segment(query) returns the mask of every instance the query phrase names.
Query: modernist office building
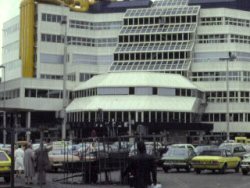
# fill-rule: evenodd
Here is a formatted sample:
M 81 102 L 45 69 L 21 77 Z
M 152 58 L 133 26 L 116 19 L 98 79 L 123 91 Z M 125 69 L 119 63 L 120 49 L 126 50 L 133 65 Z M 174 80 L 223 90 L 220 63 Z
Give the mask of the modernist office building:
M 3 59 L 5 74 L 5 84 L 1 84 L 2 106 L 17 109 L 16 126 L 26 127 L 34 131 L 37 127 L 46 125 L 52 129 L 60 130 L 60 112 L 63 107 L 63 77 L 67 74 L 66 90 L 71 93 L 67 105 L 68 128 L 81 129 L 87 132 L 88 128 L 112 125 L 125 127 L 130 120 L 135 126 L 141 124 L 146 126 L 149 132 L 153 126 L 153 131 L 163 128 L 170 130 L 169 125 L 179 127 L 183 126 L 185 130 L 208 130 L 212 128 L 206 123 L 213 124 L 213 132 L 219 134 L 225 133 L 227 129 L 227 93 L 229 93 L 229 127 L 232 134 L 250 134 L 249 83 L 250 79 L 250 3 L 246 0 L 221 0 L 217 1 L 199 0 L 165 0 L 152 2 L 148 0 L 140 0 L 117 2 L 100 1 L 92 5 L 87 9 L 78 10 L 64 4 L 59 0 L 54 4 L 49 0 L 37 0 L 34 4 L 34 34 L 33 51 L 28 53 L 32 60 L 27 60 L 23 44 L 24 34 L 18 35 L 25 28 L 19 17 L 14 18 L 4 24 Z M 237 57 L 232 61 L 222 61 L 227 58 L 230 51 Z M 34 0 L 25 0 L 29 3 Z M 3 95 L 5 89 L 5 101 Z

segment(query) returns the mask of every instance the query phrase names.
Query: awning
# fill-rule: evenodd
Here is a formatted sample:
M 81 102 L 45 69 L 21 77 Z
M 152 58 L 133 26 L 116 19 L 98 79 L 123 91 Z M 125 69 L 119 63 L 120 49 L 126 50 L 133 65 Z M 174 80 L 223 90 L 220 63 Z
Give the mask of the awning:
M 162 96 L 149 96 L 127 95 L 120 96 L 97 96 L 81 98 L 74 99 L 72 103 L 65 109 L 67 113 L 71 112 L 92 111 L 98 111 L 98 109 L 105 111 L 160 111 L 181 112 L 190 112 L 195 113 L 197 112 L 200 101 L 199 99 L 192 97 L 184 97 L 174 96 L 170 97 Z

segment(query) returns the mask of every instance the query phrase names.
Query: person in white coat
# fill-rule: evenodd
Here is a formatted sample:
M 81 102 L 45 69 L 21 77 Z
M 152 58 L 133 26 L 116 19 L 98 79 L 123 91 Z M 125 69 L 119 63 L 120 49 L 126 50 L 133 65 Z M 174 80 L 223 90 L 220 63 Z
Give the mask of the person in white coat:
M 18 147 L 19 148 L 15 150 L 15 165 L 16 177 L 20 177 L 24 169 L 24 165 L 23 161 L 24 157 L 24 152 L 21 145 Z

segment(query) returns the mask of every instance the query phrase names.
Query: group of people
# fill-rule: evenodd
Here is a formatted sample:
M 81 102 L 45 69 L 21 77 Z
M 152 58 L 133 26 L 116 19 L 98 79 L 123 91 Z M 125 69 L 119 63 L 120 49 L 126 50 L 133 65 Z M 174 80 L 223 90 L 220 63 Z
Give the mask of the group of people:
M 15 164 L 16 178 L 21 177 L 21 175 L 24 171 L 25 180 L 25 184 L 33 184 L 33 179 L 36 174 L 37 174 L 37 184 L 42 185 L 46 184 L 46 170 L 48 170 L 50 165 L 48 154 L 48 152 L 53 148 L 51 147 L 45 147 L 42 143 L 40 146 L 37 150 L 34 151 L 31 144 L 29 142 L 28 144 L 24 146 L 24 149 L 20 144 L 18 147 L 15 151 Z

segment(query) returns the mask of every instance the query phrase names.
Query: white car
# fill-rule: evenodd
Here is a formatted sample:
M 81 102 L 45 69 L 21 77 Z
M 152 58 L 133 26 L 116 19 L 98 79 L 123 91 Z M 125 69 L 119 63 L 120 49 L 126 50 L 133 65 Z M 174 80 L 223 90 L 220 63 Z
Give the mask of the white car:
M 234 155 L 232 156 L 237 156 L 242 158 L 247 152 L 244 146 L 244 144 L 240 143 L 222 143 L 219 147 L 219 149 L 224 149 L 229 151 Z
M 158 142 L 145 142 L 146 149 L 146 153 L 150 155 L 154 154 L 154 149 L 156 149 L 156 150 L 162 147 L 162 144 Z M 129 157 L 133 156 L 137 154 L 137 145 L 136 143 L 132 145 L 130 149 L 129 156 Z
M 173 148 L 184 148 L 189 149 L 195 152 L 196 151 L 194 146 L 191 144 L 173 144 L 168 147 Z

